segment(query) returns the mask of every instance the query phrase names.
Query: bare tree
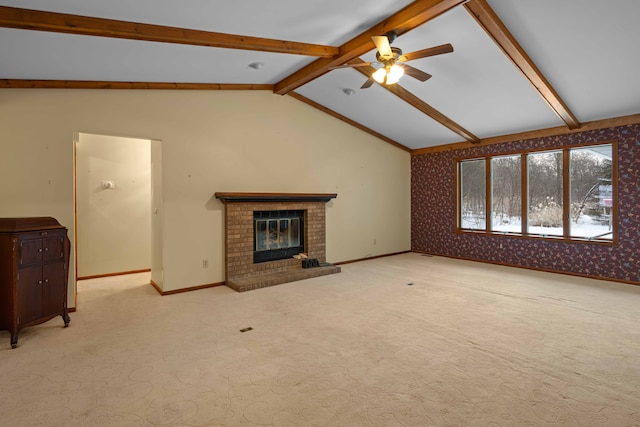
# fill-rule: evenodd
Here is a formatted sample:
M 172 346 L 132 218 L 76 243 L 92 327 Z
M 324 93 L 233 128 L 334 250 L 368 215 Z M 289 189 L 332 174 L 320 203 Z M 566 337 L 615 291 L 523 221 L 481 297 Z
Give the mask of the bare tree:
M 510 223 L 512 219 L 521 217 L 521 168 L 519 156 L 510 156 L 508 157 L 501 157 L 492 159 L 491 169 L 492 199 L 492 212 L 495 219 L 502 223 Z
M 485 214 L 486 195 L 485 180 L 485 162 L 483 158 L 480 160 L 466 161 L 461 163 L 461 188 L 462 216 L 467 223 L 473 224 L 474 228 L 482 228 L 486 227 Z

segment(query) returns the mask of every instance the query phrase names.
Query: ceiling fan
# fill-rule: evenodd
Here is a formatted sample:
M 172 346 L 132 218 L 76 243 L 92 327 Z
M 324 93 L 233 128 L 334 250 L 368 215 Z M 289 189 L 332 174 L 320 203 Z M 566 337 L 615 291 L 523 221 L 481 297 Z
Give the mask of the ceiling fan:
M 395 32 L 391 31 L 382 36 L 373 36 L 372 39 L 377 49 L 376 56 L 377 62 L 367 62 L 350 64 L 346 64 L 330 67 L 332 69 L 378 65 L 378 69 L 373 73 L 361 87 L 361 89 L 369 88 L 375 82 L 388 85 L 397 83 L 402 76 L 406 74 L 422 82 L 427 80 L 433 76 L 425 72 L 406 64 L 407 61 L 453 52 L 453 47 L 450 43 L 404 54 L 400 48 L 395 47 L 391 47 L 391 43 L 395 40 L 397 36 Z

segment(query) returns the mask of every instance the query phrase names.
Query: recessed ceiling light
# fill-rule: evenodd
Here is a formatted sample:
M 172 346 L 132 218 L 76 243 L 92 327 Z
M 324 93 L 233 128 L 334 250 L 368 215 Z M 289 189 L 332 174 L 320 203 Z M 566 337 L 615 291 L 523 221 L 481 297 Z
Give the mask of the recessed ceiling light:
M 345 88 L 344 90 L 343 88 L 343 93 L 344 93 L 348 96 L 354 95 L 355 94 L 355 90 L 351 88 Z
M 257 70 L 258 70 L 264 67 L 264 63 L 262 62 L 254 62 L 249 64 L 249 67 L 254 69 Z

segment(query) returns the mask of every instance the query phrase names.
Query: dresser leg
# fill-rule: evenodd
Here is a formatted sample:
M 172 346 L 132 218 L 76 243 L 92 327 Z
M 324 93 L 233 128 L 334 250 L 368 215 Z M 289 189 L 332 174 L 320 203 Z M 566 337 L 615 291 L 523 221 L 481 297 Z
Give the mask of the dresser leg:
M 12 349 L 15 349 L 17 347 L 18 337 L 18 332 L 14 333 L 11 333 L 11 345 Z
M 70 318 L 68 314 L 69 313 L 65 311 L 63 315 L 62 315 L 64 323 L 64 327 L 67 328 L 70 322 Z

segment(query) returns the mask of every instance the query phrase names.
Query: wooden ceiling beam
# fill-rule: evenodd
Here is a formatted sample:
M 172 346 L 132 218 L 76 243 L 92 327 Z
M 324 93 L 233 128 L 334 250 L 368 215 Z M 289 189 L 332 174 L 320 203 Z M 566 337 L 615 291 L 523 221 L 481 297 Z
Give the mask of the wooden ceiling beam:
M 275 93 L 282 95 L 286 94 L 328 72 L 330 67 L 346 63 L 370 51 L 376 47 L 370 37 L 377 35 L 382 35 L 389 31 L 393 31 L 400 35 L 409 31 L 464 3 L 469 0 L 417 0 L 407 6 L 393 15 L 370 28 L 339 47 L 339 53 L 331 58 L 322 58 L 315 61 L 276 83 Z
M 179 44 L 259 51 L 290 54 L 329 58 L 338 54 L 338 47 L 295 42 L 220 33 L 189 29 L 90 17 L 0 6 L 0 27 L 54 32 L 72 34 Z
M 595 131 L 608 128 L 636 125 L 640 124 L 640 114 L 607 119 L 599 120 L 583 123 L 579 129 L 570 130 L 565 126 L 561 126 L 498 136 L 486 138 L 481 140 L 482 145 L 488 145 L 501 144 L 509 142 L 520 141 L 542 138 L 554 137 L 589 131 Z M 412 150 L 411 155 L 417 155 L 426 154 L 474 147 L 469 143 L 465 141 L 448 144 L 428 147 Z
M 78 81 L 56 80 L 29 80 L 7 79 L 0 79 L 0 89 L 32 88 L 57 89 L 138 89 L 161 90 L 269 90 L 273 90 L 274 86 L 270 84 L 229 84 L 195 83 L 157 82 L 132 82 L 110 81 Z
M 480 143 L 480 139 L 476 136 L 422 100 L 398 84 L 380 86 L 397 96 L 401 99 L 455 133 L 462 137 L 467 141 L 474 144 Z M 376 70 L 372 67 L 354 67 L 353 69 L 358 71 L 368 78 Z M 358 59 L 350 62 L 354 63 L 363 62 L 362 60 Z
M 288 95 L 308 105 L 334 117 L 369 134 L 374 136 L 390 144 L 407 152 L 411 152 L 412 150 L 404 145 L 373 130 L 338 113 L 318 103 L 295 92 L 289 92 Z
M 570 130 L 580 128 L 580 123 L 531 59 L 485 0 L 471 0 L 464 6 L 478 23 L 502 50 L 505 54 L 532 84 L 545 101 L 567 126 Z

